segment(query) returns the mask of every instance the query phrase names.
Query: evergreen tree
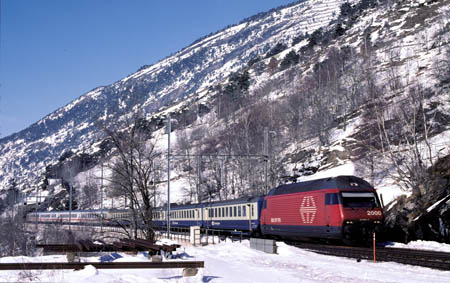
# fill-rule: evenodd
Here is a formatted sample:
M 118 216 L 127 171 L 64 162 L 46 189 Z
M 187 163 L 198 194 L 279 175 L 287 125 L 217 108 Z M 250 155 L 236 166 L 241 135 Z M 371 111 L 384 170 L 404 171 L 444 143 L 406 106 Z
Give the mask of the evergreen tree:
M 266 55 L 266 58 L 269 58 L 277 54 L 278 54 L 287 49 L 287 46 L 285 44 L 281 43 L 277 43 L 271 50 L 270 49 Z
M 298 64 L 300 56 L 294 51 L 292 50 L 287 54 L 281 62 L 280 65 L 281 69 L 285 69 L 291 66 L 292 65 Z

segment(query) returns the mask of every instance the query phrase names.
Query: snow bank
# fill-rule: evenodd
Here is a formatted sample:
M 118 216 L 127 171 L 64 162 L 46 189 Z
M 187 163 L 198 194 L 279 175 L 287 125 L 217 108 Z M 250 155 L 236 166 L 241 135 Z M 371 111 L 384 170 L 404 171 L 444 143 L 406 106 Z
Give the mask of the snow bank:
M 182 269 L 135 269 L 117 270 L 97 269 L 92 266 L 87 266 L 82 270 L 77 271 L 67 270 L 39 271 L 0 271 L 0 282 L 34 281 L 45 282 L 130 282 L 134 283 L 143 282 L 274 282 L 450 282 L 450 273 L 436 270 L 393 263 L 375 263 L 368 261 L 357 262 L 356 260 L 322 255 L 292 247 L 280 242 L 277 243 L 278 249 L 278 254 L 266 254 L 260 251 L 250 249 L 248 240 L 241 243 L 229 241 L 203 247 L 181 247 L 189 260 L 204 260 L 205 268 L 199 270 L 197 276 L 182 278 Z M 42 257 L 17 257 L 1 258 L 0 262 L 41 261 L 65 261 L 65 256 L 44 256 Z M 407 247 L 446 249 L 450 250 L 450 246 L 431 242 L 411 242 Z M 120 261 L 144 261 L 148 260 L 141 254 L 136 256 L 122 254 Z M 98 261 L 98 258 L 81 258 L 85 261 Z M 402 244 L 393 244 L 398 248 Z

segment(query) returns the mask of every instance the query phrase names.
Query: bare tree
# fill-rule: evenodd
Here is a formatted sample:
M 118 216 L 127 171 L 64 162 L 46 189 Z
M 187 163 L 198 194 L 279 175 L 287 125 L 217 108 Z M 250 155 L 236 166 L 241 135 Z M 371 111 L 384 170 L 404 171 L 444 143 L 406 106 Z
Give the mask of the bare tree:
M 155 197 L 156 187 L 156 183 L 154 179 L 155 166 L 155 161 L 161 157 L 161 153 L 156 150 L 155 145 L 157 138 L 153 137 L 152 132 L 146 120 L 136 115 L 131 119 L 127 121 L 125 130 L 118 131 L 104 127 L 103 129 L 113 145 L 113 149 L 115 154 L 110 165 L 107 165 L 112 173 L 111 177 L 107 178 L 115 191 L 115 195 L 121 195 L 125 197 L 129 200 L 128 207 L 131 211 L 132 223 L 134 237 L 137 237 L 139 227 L 147 240 L 154 240 L 154 231 L 152 225 L 152 202 Z
M 6 193 L 6 196 L 3 202 L 4 208 L 3 212 L 0 216 L 1 217 L 0 226 L 0 256 L 8 256 L 31 255 L 34 250 L 33 248 L 34 240 L 34 233 L 27 232 L 25 225 L 25 212 L 22 206 L 20 208 L 19 199 L 19 192 L 14 181 L 13 183 Z
M 425 106 L 425 95 L 426 91 L 419 84 L 410 89 L 407 97 L 391 113 L 387 113 L 388 108 L 383 108 L 379 107 L 376 109 L 380 143 L 380 149 L 384 158 L 395 168 L 395 173 L 392 177 L 396 180 L 398 184 L 407 190 L 412 190 L 415 194 L 419 196 L 423 194 L 434 178 L 433 172 L 427 169 L 434 164 L 438 157 L 433 154 L 432 145 L 430 139 L 430 132 L 432 128 L 432 122 L 433 116 L 427 113 Z
M 447 46 L 444 56 L 439 60 L 434 62 L 433 67 L 433 72 L 434 76 L 438 79 L 440 83 L 445 84 L 446 84 L 450 83 L 450 46 Z

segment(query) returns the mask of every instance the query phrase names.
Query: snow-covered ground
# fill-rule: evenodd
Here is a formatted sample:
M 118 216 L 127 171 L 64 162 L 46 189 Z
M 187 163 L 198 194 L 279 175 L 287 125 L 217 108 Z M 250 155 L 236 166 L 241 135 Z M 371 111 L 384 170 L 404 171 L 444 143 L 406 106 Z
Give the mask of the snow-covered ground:
M 182 277 L 182 269 L 163 269 L 147 270 L 143 269 L 113 270 L 99 269 L 89 266 L 79 271 L 66 270 L 36 271 L 0 271 L 0 282 L 90 282 L 130 282 L 134 283 L 143 282 L 304 282 L 444 282 L 450 282 L 450 272 L 447 272 L 395 263 L 374 263 L 370 261 L 364 261 L 358 262 L 353 259 L 342 258 L 320 255 L 285 245 L 278 241 L 278 254 L 274 255 L 251 249 L 248 241 L 240 242 L 228 242 L 201 247 L 186 246 L 178 249 L 180 260 L 203 260 L 206 266 L 194 277 Z M 66 261 L 65 256 L 43 256 L 34 258 L 26 257 L 10 257 L 0 258 L 0 262 L 41 262 Z M 415 242 L 406 247 L 427 249 L 450 250 L 450 245 L 439 244 L 432 242 Z M 136 256 L 119 254 L 123 256 L 115 261 L 147 261 L 146 257 L 141 254 Z M 99 257 L 82 258 L 83 261 L 99 261 Z

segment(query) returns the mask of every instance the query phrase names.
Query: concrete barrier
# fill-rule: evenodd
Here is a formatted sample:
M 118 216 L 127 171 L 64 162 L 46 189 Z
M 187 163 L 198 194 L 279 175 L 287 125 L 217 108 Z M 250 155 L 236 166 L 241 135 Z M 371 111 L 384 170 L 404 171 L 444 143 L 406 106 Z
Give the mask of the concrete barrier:
M 272 254 L 276 254 L 277 252 L 276 240 L 267 239 L 251 238 L 250 239 L 250 247 L 253 249 L 259 250 L 264 252 Z
M 200 226 L 191 226 L 190 229 L 190 243 L 195 246 L 199 246 L 201 243 Z

